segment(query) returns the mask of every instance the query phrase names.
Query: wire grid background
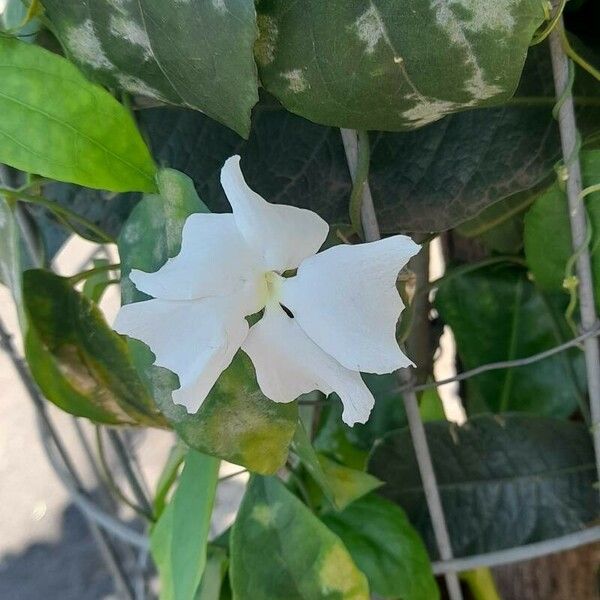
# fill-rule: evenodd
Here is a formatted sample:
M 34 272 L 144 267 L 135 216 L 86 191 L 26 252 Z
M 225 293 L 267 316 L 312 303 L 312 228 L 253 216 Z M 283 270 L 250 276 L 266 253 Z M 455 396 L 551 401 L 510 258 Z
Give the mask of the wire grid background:
M 598 339 L 600 327 L 594 306 L 593 291 L 587 249 L 582 249 L 586 231 L 585 212 L 577 152 L 578 141 L 574 118 L 569 64 L 563 50 L 558 30 L 549 35 L 558 100 L 557 108 L 565 165 L 569 173 L 567 190 L 569 199 L 574 243 L 578 258 L 579 297 L 582 321 L 582 333 L 570 341 L 530 357 L 484 365 L 450 378 L 422 385 L 413 385 L 410 370 L 401 371 L 398 391 L 402 393 L 441 560 L 433 563 L 434 574 L 444 575 L 451 600 L 463 599 L 457 576 L 458 572 L 480 567 L 491 567 L 530 559 L 600 541 L 600 526 L 593 526 L 561 537 L 513 548 L 462 558 L 454 558 L 435 475 L 415 392 L 464 380 L 487 371 L 525 366 L 576 346 L 584 345 L 587 362 L 589 391 L 597 465 L 600 473 L 600 362 L 598 358 Z M 0 319 L 0 343 L 11 359 L 37 409 L 41 438 L 52 466 L 85 516 L 120 595 L 128 600 L 142 600 L 154 596 L 147 583 L 152 571 L 149 559 L 149 542 L 147 536 L 121 520 L 91 497 L 85 489 L 61 436 L 46 410 L 45 402 L 30 375 L 27 366 L 17 354 L 10 335 Z M 134 450 L 117 430 L 106 429 L 106 440 L 116 456 L 138 506 L 150 508 L 150 495 L 144 484 Z M 363 185 L 362 221 L 367 241 L 379 239 L 379 229 L 368 184 Z M 358 156 L 357 133 L 351 130 L 341 130 L 351 175 L 355 179 Z M 87 447 L 86 453 L 93 462 L 94 454 L 82 433 L 79 440 Z M 127 549 L 125 556 L 115 540 L 123 542 Z M 234 477 L 246 471 L 240 470 L 224 478 Z M 77 419 L 73 419 L 76 427 L 80 429 Z

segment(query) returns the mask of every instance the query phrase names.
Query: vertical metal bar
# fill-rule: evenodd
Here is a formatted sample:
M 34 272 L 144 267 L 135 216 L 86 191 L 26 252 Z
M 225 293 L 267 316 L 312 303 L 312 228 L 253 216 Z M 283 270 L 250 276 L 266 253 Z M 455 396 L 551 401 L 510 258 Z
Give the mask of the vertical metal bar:
M 447 527 L 436 478 L 423 424 L 420 415 L 416 393 L 411 390 L 402 393 L 411 435 L 428 507 L 441 560 L 449 560 L 453 558 L 451 543 Z M 381 236 L 370 188 L 368 182 L 364 186 L 361 214 L 363 230 L 367 241 L 373 241 L 380 240 Z M 341 133 L 351 176 L 354 181 L 358 161 L 358 144 L 356 131 L 347 129 L 341 129 Z M 457 573 L 448 573 L 444 575 L 449 595 L 451 600 L 462 600 L 463 597 Z M 399 374 L 404 383 L 412 383 L 411 372 L 405 369 Z
M 587 219 L 585 204 L 582 195 L 582 182 L 581 169 L 578 152 L 579 141 L 576 123 L 574 102 L 570 86 L 569 60 L 562 45 L 561 34 L 564 24 L 561 17 L 555 29 L 550 35 L 549 40 L 556 94 L 559 104 L 558 119 L 563 156 L 568 177 L 566 183 L 570 222 L 574 252 L 578 252 L 577 266 L 578 288 L 581 322 L 584 333 L 597 327 L 598 319 L 595 303 L 592 271 L 589 250 L 586 245 Z M 584 347 L 590 408 L 592 419 L 592 432 L 594 443 L 598 476 L 600 481 L 600 347 L 596 338 L 592 337 L 584 340 Z

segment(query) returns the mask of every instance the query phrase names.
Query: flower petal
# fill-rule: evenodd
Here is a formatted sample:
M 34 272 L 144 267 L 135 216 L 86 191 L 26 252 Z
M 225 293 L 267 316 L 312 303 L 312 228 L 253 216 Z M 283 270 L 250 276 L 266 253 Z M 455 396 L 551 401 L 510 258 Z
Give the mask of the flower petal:
M 322 350 L 303 332 L 294 319 L 290 318 L 278 307 L 271 307 L 266 310 L 263 318 L 251 328 L 241 348 L 250 356 L 256 371 L 258 383 L 264 395 L 276 402 L 291 402 L 301 395 L 318 389 L 327 395 L 335 391 L 340 397 L 344 406 L 342 418 L 349 425 L 366 422 L 374 403 L 374 398 L 358 372 L 347 369 Z
M 235 306 L 233 298 L 208 298 L 194 301 L 174 301 L 155 299 L 126 305 L 120 309 L 113 327 L 117 332 L 142 341 L 151 349 L 155 356 L 155 365 L 167 368 L 179 376 L 180 388 L 173 392 L 173 402 L 185 406 L 189 414 L 196 412 L 200 407 L 221 373 L 228 367 L 248 332 L 248 325 L 239 308 Z
M 129 277 L 138 289 L 156 298 L 167 300 L 187 300 L 215 296 L 223 296 L 242 290 L 249 294 L 260 293 L 256 288 L 262 280 L 259 258 L 253 254 L 237 229 L 233 214 L 222 214 L 199 213 L 188 216 L 183 228 L 181 250 L 178 255 L 169 259 L 157 272 L 149 273 L 133 269 Z
M 221 172 L 221 182 L 232 208 L 237 226 L 248 245 L 260 253 L 266 269 L 280 272 L 297 267 L 303 259 L 316 253 L 326 239 L 329 229 L 327 223 L 314 212 L 296 207 L 269 203 L 247 186 L 240 168 L 240 156 L 233 156 L 227 160 Z
M 287 279 L 283 283 L 281 301 L 293 314 L 299 325 L 314 342 L 348 369 L 379 374 L 387 373 L 413 364 L 401 351 L 396 340 L 396 325 L 404 305 L 396 289 L 397 275 L 409 258 L 418 252 L 419 246 L 406 236 L 395 236 L 380 241 L 356 245 L 338 245 L 302 262 L 295 277 Z

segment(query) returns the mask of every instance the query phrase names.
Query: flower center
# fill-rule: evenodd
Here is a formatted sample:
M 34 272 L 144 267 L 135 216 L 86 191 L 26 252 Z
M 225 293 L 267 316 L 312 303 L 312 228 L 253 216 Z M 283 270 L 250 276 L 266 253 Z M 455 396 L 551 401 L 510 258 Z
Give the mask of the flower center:
M 269 272 L 265 273 L 266 295 L 265 306 L 280 304 L 281 289 L 284 278 L 273 270 Z

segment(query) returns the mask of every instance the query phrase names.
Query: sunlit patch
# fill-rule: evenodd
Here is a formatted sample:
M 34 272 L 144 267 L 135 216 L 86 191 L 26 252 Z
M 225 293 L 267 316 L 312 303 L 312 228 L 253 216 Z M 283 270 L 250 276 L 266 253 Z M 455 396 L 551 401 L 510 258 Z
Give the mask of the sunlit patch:
M 109 25 L 111 34 L 141 48 L 143 51 L 144 60 L 148 60 L 153 57 L 153 53 L 148 35 L 136 22 L 123 16 L 116 16 L 112 15 L 109 21 Z
M 347 600 L 365 600 L 366 596 L 367 584 L 363 574 L 357 570 L 348 553 L 340 544 L 334 544 L 322 557 L 318 575 L 320 586 L 324 597 L 328 597 L 328 595 L 338 593 Z
M 371 5 L 355 22 L 352 27 L 361 41 L 366 44 L 366 54 L 373 54 L 377 45 L 382 39 L 386 39 L 386 34 L 383 22 L 375 6 Z
M 251 518 L 259 523 L 266 528 L 272 527 L 275 525 L 277 512 L 282 505 L 278 503 L 275 503 L 270 506 L 266 504 L 257 504 L 252 508 Z
M 100 40 L 95 33 L 92 21 L 88 19 L 82 23 L 69 28 L 66 33 L 66 44 L 70 51 L 82 62 L 96 69 L 113 70 L 114 66 L 105 53 Z
M 304 76 L 302 69 L 295 69 L 281 74 L 288 82 L 288 86 L 289 90 L 293 93 L 301 93 L 305 91 L 310 87 Z

